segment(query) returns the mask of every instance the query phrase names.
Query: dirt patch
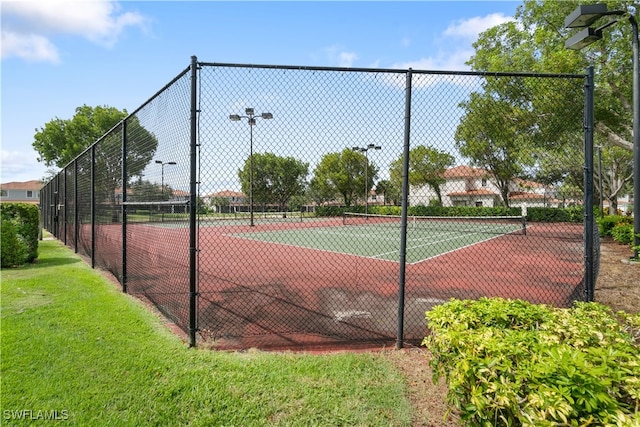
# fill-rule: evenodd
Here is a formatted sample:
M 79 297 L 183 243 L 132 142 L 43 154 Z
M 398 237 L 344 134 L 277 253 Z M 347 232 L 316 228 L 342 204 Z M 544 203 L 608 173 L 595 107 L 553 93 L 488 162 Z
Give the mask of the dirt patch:
M 424 348 L 417 347 L 382 353 L 403 372 L 407 379 L 408 393 L 414 408 L 414 419 L 413 426 L 429 427 L 442 426 L 457 426 L 459 418 L 454 414 L 447 414 L 448 407 L 445 400 L 447 389 L 442 378 L 435 385 L 432 380 L 432 372 L 429 366 L 429 352 Z M 601 244 L 601 258 L 599 275 L 596 283 L 595 300 L 600 303 L 609 306 L 615 311 L 622 310 L 632 314 L 640 312 L 640 263 L 630 263 L 629 259 L 633 254 L 629 246 L 621 245 L 605 237 Z
M 632 314 L 640 312 L 640 263 L 633 263 L 628 260 L 634 254 L 629 246 L 619 244 L 608 238 L 601 243 L 601 259 L 599 276 L 596 283 L 595 296 L 595 300 L 600 303 L 609 306 L 615 311 L 622 310 Z

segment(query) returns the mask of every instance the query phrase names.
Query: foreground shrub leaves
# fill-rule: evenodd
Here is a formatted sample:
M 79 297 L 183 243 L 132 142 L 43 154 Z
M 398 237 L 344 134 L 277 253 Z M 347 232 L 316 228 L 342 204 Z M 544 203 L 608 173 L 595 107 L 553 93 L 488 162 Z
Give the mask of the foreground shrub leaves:
M 432 352 L 433 381 L 444 377 L 449 385 L 448 402 L 460 412 L 461 418 L 473 425 L 490 426 L 556 426 L 561 425 L 640 426 L 640 350 L 637 340 L 640 321 L 640 315 L 614 314 L 609 308 L 595 303 L 577 303 L 570 309 L 561 309 L 514 300 L 484 298 L 479 300 L 452 300 L 425 313 L 431 334 L 422 341 Z

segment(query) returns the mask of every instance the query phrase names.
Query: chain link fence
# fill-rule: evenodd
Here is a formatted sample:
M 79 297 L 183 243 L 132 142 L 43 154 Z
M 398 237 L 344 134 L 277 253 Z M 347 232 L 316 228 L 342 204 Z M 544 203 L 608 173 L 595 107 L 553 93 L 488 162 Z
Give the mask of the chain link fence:
M 424 312 L 450 298 L 505 297 L 563 306 L 588 298 L 598 267 L 594 249 L 593 218 L 585 214 L 584 183 L 593 177 L 584 173 L 585 115 L 585 75 L 546 75 L 272 66 L 202 63 L 193 58 L 192 65 L 60 172 L 42 191 L 43 220 L 46 228 L 97 266 L 113 273 L 126 291 L 152 303 L 189 335 L 192 346 L 198 341 L 219 348 L 298 348 L 418 342 L 428 333 Z

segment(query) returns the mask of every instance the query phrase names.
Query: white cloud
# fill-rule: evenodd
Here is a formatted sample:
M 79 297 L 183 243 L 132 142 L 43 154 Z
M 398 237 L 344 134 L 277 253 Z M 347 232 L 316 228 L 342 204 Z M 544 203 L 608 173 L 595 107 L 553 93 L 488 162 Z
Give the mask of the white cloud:
M 464 20 L 459 20 L 449 25 L 442 34 L 442 37 L 436 40 L 437 54 L 428 57 L 393 65 L 394 68 L 409 68 L 425 70 L 438 70 L 455 71 L 468 70 L 469 68 L 465 63 L 469 60 L 474 53 L 472 45 L 477 39 L 479 34 L 492 27 L 507 22 L 515 20 L 511 17 L 506 16 L 501 13 L 496 13 L 481 17 L 475 17 Z
M 347 52 L 340 52 L 339 57 L 339 63 L 341 67 L 351 67 L 353 63 L 358 57 L 355 53 Z
M 358 55 L 355 53 L 346 51 L 340 46 L 331 46 L 324 49 L 327 58 L 329 62 L 338 66 L 343 67 L 351 67 L 356 60 L 358 59 Z
M 2 48 L 1 52 L 2 58 L 9 57 L 18 57 L 28 61 L 41 61 L 55 63 L 59 63 L 59 57 L 57 48 L 45 37 L 35 34 L 20 34 L 3 30 L 1 34 L 1 42 Z
M 68 34 L 78 36 L 105 47 L 113 47 L 127 27 L 137 27 L 145 30 L 149 19 L 136 12 L 122 12 L 118 3 L 107 0 L 62 1 L 49 0 L 47 1 L 9 1 L 2 4 L 3 25 L 2 32 L 2 57 L 16 56 L 30 60 L 56 62 L 58 58 L 57 50 L 51 38 L 58 34 Z
M 464 20 L 459 20 L 452 24 L 444 31 L 443 35 L 446 37 L 457 37 L 466 39 L 473 43 L 476 40 L 479 34 L 490 28 L 510 21 L 514 21 L 514 17 L 508 17 L 501 13 L 495 13 L 482 17 L 475 17 Z
M 43 163 L 37 162 L 37 154 L 33 151 L 26 151 L 8 150 L 2 149 L 0 152 L 0 162 L 1 182 L 5 183 L 15 181 L 19 182 L 40 179 L 45 175 L 46 168 Z

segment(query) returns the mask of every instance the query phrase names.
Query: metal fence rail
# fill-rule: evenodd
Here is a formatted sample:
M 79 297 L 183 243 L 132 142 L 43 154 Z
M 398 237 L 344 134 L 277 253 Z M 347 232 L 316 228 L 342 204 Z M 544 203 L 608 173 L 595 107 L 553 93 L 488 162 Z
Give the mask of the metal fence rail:
M 543 169 L 558 143 L 592 144 L 584 128 L 589 105 L 581 101 L 593 88 L 583 75 L 546 75 L 276 66 L 204 63 L 193 58 L 190 66 L 61 171 L 41 192 L 44 227 L 99 267 L 114 273 L 124 291 L 149 300 L 188 334 L 191 346 L 205 340 L 220 348 L 276 347 L 305 348 L 317 346 L 419 341 L 426 333 L 425 310 L 448 299 L 496 296 L 564 306 L 588 296 L 595 280 L 593 247 L 592 218 L 582 212 L 582 205 L 593 203 L 583 192 L 569 193 L 545 181 Z M 536 212 L 575 205 L 577 214 L 541 221 Z M 356 221 L 343 221 L 344 212 L 361 213 Z M 508 224 L 512 217 L 527 218 L 527 223 Z M 592 171 L 592 162 L 587 155 L 584 169 Z M 461 216 L 477 218 L 461 225 Z M 583 185 L 594 178 L 585 173 Z

